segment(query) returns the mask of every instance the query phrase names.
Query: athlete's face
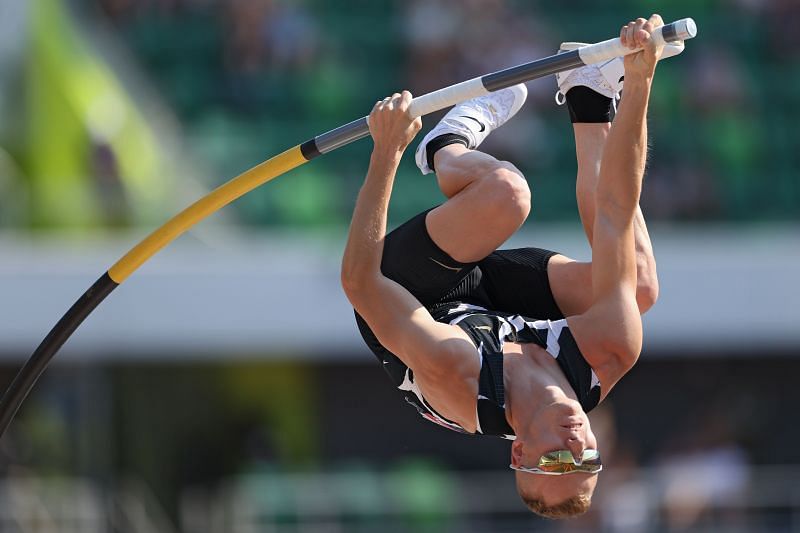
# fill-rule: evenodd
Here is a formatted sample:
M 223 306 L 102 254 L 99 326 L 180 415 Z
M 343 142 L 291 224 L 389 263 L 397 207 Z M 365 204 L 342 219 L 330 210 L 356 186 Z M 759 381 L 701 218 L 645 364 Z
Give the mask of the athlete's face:
M 535 467 L 543 454 L 558 450 L 570 450 L 574 457 L 581 457 L 585 449 L 598 449 L 597 440 L 591 429 L 588 418 L 577 401 L 564 400 L 543 407 L 535 412 L 526 431 L 518 432 L 517 438 L 512 445 L 511 456 L 511 464 L 518 467 Z M 521 472 L 516 472 L 517 485 L 521 495 L 533 499 L 542 499 L 549 505 L 556 504 L 578 494 L 590 494 L 594 490 L 597 474 L 574 473 L 558 476 L 552 476 Z
M 535 466 L 541 456 L 546 453 L 557 450 L 570 450 L 575 457 L 580 457 L 585 449 L 597 449 L 597 440 L 593 433 L 587 416 L 578 402 L 570 399 L 564 398 L 542 407 L 534 411 L 526 428 L 518 428 L 517 437 L 512 448 L 512 463 L 516 466 Z

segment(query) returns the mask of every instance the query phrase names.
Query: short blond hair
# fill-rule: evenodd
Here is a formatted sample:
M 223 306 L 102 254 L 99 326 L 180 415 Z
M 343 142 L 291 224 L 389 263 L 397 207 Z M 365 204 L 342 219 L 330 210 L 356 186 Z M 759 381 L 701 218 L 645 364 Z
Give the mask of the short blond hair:
M 591 496 L 584 494 L 580 494 L 557 504 L 548 506 L 542 500 L 536 499 L 529 499 L 522 497 L 523 501 L 531 511 L 543 517 L 551 519 L 559 519 L 576 517 L 585 513 L 589 508 L 591 504 Z

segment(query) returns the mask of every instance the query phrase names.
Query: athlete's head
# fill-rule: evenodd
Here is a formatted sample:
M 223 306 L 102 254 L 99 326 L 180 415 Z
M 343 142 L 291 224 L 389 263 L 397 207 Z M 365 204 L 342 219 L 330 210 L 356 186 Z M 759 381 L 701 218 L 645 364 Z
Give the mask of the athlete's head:
M 517 490 L 521 498 L 534 513 L 550 518 L 564 518 L 581 514 L 588 510 L 597 480 L 597 473 L 578 471 L 570 464 L 559 466 L 558 461 L 571 462 L 572 458 L 579 458 L 578 462 L 586 461 L 592 462 L 592 453 L 585 450 L 597 450 L 597 440 L 591 429 L 588 418 L 578 403 L 572 400 L 564 399 L 534 411 L 527 427 L 517 433 L 517 437 L 511 448 L 511 468 L 554 472 L 565 470 L 570 472 L 562 475 L 552 475 L 515 470 Z M 588 462 L 582 467 L 590 470 Z M 560 455 L 552 453 L 564 450 Z

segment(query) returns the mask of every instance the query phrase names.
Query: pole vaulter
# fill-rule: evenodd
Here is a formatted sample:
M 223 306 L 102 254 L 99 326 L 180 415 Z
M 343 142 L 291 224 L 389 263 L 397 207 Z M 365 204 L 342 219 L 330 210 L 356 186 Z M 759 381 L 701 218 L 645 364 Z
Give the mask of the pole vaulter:
M 311 160 L 369 135 L 366 116 L 317 136 L 261 163 L 222 185 L 175 216 L 135 246 L 101 276 L 73 305 L 51 330 L 18 373 L 5 393 L 0 404 L 0 438 L 4 434 L 26 397 L 53 357 L 83 321 L 111 292 L 161 249 L 206 217 L 259 186 Z M 585 65 L 594 64 L 637 52 L 622 45 L 618 37 L 475 78 L 417 97 L 411 103 L 409 111 L 412 117 L 419 117 L 454 105 L 466 100 L 521 83 Z M 695 23 L 690 17 L 657 28 L 654 35 L 661 43 L 681 41 L 693 38 L 698 34 Z

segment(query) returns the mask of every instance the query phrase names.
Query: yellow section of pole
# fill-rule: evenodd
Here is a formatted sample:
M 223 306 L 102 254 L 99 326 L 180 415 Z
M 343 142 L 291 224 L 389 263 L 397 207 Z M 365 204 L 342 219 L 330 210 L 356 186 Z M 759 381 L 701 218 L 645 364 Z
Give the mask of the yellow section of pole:
M 113 281 L 120 285 L 125 280 L 153 255 L 197 223 L 229 203 L 266 182 L 287 172 L 307 162 L 301 151 L 300 144 L 261 163 L 227 182 L 179 213 L 159 228 L 154 231 L 128 252 L 108 270 L 108 274 Z

